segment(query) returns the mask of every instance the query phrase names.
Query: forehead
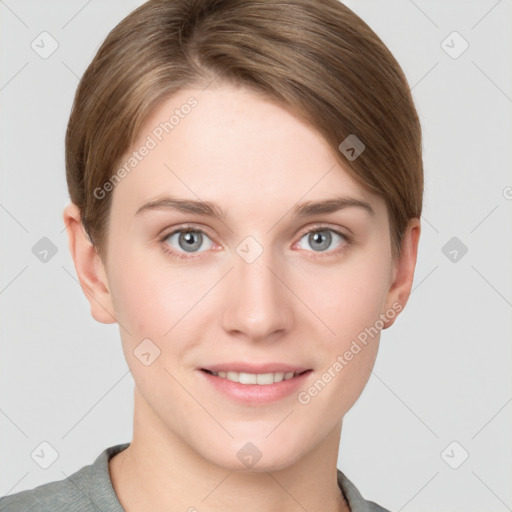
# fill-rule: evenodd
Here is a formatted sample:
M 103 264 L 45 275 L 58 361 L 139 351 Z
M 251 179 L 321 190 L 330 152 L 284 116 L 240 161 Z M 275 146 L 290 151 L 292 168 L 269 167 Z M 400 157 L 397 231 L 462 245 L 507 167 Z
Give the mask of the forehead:
M 340 195 L 350 196 L 368 202 L 379 202 L 379 198 L 359 186 L 348 174 L 321 135 L 304 122 L 281 106 L 267 100 L 249 90 L 228 85 L 213 88 L 182 90 L 160 104 L 146 121 L 132 146 L 121 163 L 128 172 L 114 190 L 113 207 L 134 213 L 142 204 L 165 194 L 215 202 L 233 208 L 239 207 L 256 213 L 276 202 L 291 206 L 301 200 L 312 200 Z

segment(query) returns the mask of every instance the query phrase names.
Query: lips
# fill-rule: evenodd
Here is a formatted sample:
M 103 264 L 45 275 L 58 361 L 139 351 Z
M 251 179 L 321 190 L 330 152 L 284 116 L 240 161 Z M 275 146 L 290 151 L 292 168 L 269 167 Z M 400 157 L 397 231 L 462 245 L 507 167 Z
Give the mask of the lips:
M 248 406 L 262 406 L 286 398 L 295 393 L 311 379 L 312 369 L 305 369 L 301 366 L 294 366 L 281 363 L 263 364 L 259 365 L 235 363 L 226 363 L 215 365 L 208 365 L 208 369 L 204 368 L 197 368 L 202 380 L 222 395 L 237 403 Z M 223 373 L 222 368 L 246 369 L 250 371 L 240 372 L 233 370 Z M 303 371 L 299 374 L 294 376 L 294 370 Z M 267 369 L 273 369 L 272 373 Z

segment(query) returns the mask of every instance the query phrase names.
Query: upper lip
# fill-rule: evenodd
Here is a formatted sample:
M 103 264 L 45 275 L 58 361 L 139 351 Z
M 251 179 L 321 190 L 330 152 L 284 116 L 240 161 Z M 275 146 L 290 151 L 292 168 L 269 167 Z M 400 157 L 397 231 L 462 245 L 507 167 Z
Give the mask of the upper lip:
M 257 374 L 272 373 L 290 373 L 288 372 L 300 373 L 310 369 L 310 368 L 277 362 L 273 362 L 262 364 L 253 364 L 241 362 L 229 362 L 225 363 L 213 364 L 199 368 L 204 369 L 211 371 L 211 372 L 228 371 Z

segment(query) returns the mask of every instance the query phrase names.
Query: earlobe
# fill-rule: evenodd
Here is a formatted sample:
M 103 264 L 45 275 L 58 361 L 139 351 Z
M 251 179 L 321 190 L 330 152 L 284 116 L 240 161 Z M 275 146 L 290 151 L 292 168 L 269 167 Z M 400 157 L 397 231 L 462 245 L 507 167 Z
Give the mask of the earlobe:
M 100 323 L 117 323 L 116 319 L 109 285 L 103 263 L 95 248 L 87 236 L 82 224 L 79 208 L 71 202 L 65 208 L 63 212 L 63 219 L 67 232 L 69 249 L 74 262 L 76 272 L 82 289 L 90 305 L 92 317 Z
M 417 217 L 409 220 L 403 237 L 402 244 L 401 253 L 394 265 L 393 281 L 390 287 L 385 304 L 385 309 L 382 313 L 386 316 L 384 329 L 389 328 L 394 322 L 399 313 L 404 309 L 409 298 L 411 292 L 417 258 L 417 253 L 421 228 L 420 220 Z

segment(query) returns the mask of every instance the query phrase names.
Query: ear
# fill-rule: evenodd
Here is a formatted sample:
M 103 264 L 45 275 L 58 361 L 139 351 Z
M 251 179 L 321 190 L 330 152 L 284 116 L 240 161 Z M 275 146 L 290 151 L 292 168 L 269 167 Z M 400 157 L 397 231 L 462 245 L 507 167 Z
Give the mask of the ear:
M 79 209 L 74 203 L 70 203 L 63 211 L 63 218 L 68 237 L 68 246 L 74 262 L 76 272 L 82 289 L 90 304 L 92 317 L 100 323 L 117 323 L 108 281 L 103 263 L 95 248 L 89 239 L 83 227 Z
M 400 256 L 395 260 L 393 272 L 392 281 L 385 303 L 385 309 L 383 313 L 386 317 L 384 320 L 384 329 L 390 327 L 394 322 L 399 313 L 403 310 L 410 296 L 414 275 L 417 258 L 417 253 L 421 228 L 420 220 L 417 217 L 409 220 L 403 237 Z M 389 314 L 392 310 L 393 315 Z

